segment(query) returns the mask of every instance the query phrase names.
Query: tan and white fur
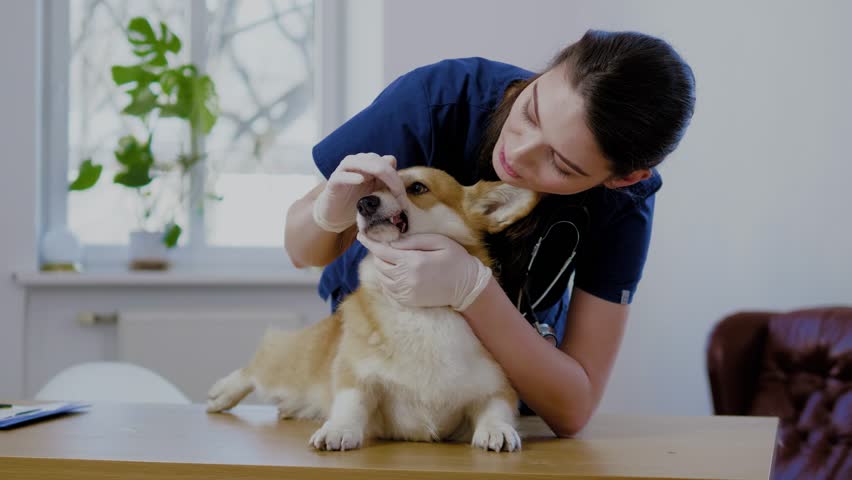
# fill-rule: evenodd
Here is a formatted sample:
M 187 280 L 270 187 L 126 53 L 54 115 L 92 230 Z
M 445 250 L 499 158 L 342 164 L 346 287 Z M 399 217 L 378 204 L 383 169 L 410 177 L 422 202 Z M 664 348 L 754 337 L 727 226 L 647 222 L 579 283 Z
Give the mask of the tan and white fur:
M 373 262 L 367 258 L 359 266 L 360 287 L 344 300 L 334 314 L 315 324 L 298 331 L 268 330 L 250 364 L 219 380 L 210 390 L 207 408 L 210 413 L 230 409 L 255 389 L 264 400 L 277 404 L 281 418 L 313 419 L 325 421 L 309 440 L 316 449 L 347 450 L 361 447 L 365 439 L 376 438 L 415 441 L 470 441 L 474 447 L 496 451 L 518 451 L 522 442 L 515 428 L 518 397 L 498 364 L 478 340 L 463 317 L 450 307 L 416 308 L 404 306 L 383 294 Z M 482 182 L 465 188 L 443 171 L 416 166 L 399 172 L 406 186 L 406 196 L 398 199 L 383 189 L 359 201 L 358 230 L 373 240 L 386 242 L 417 233 L 437 233 L 453 238 L 486 265 L 492 264 L 482 239 L 486 232 L 496 233 L 531 211 L 538 199 L 535 193 L 498 182 Z

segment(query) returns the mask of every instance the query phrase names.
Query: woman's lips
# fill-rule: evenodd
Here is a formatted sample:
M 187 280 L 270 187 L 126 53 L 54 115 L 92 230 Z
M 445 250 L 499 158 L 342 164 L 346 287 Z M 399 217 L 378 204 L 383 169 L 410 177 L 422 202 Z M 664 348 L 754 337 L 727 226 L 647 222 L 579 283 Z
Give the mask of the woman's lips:
M 499 156 L 500 163 L 506 173 L 510 176 L 514 178 L 521 178 L 512 168 L 508 163 L 505 157 L 505 147 L 501 147 L 500 151 Z

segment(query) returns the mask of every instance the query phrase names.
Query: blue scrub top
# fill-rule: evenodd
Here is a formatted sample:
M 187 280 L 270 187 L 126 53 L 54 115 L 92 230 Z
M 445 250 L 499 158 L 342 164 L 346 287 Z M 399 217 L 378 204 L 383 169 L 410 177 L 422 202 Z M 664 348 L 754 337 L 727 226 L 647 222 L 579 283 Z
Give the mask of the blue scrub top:
M 430 166 L 446 171 L 463 185 L 471 185 L 490 174 L 480 170 L 478 148 L 489 119 L 511 82 L 530 78 L 534 73 L 512 65 L 480 58 L 463 58 L 446 60 L 419 68 L 397 78 L 367 107 L 313 147 L 314 162 L 327 179 L 346 155 L 365 152 L 396 156 L 398 169 L 414 166 Z M 650 178 L 617 192 L 601 186 L 574 196 L 560 196 L 569 204 L 581 204 L 588 212 L 588 226 L 572 266 L 575 286 L 605 300 L 626 304 L 631 302 L 641 277 L 650 239 L 655 193 L 663 183 L 655 170 Z M 349 249 L 323 270 L 318 292 L 335 310 L 341 300 L 358 287 L 358 265 L 368 251 L 356 240 Z M 564 337 L 566 315 L 570 292 L 566 288 L 560 301 L 538 312 L 539 319 L 554 325 L 560 342 Z

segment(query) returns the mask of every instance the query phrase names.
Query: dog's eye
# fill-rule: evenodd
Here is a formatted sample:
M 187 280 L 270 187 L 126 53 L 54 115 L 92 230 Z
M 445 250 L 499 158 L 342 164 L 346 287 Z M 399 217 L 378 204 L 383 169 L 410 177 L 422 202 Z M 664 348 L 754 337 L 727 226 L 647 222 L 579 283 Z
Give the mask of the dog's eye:
M 414 195 L 420 195 L 425 193 L 430 190 L 423 184 L 419 182 L 414 182 L 407 188 L 407 192 Z

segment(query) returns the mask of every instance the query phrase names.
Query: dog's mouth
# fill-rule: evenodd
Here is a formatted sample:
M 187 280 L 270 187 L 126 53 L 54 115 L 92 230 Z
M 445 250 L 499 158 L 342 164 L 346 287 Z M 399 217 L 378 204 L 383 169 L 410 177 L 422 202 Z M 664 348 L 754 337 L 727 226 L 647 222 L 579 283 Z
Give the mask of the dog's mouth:
M 370 226 L 374 226 L 384 224 L 388 224 L 392 225 L 398 229 L 401 234 L 407 233 L 408 227 L 408 217 L 404 211 L 400 211 L 389 217 L 382 219 L 377 219 L 376 221 L 372 222 Z

